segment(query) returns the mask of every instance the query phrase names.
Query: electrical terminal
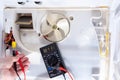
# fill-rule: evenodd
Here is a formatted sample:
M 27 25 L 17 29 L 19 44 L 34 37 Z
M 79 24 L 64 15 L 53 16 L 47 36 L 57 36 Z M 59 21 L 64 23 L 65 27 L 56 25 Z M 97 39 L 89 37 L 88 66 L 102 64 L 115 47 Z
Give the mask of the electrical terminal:
M 100 48 L 99 50 L 101 58 L 102 57 L 107 57 L 109 54 L 109 48 L 110 40 L 109 42 L 110 38 L 110 33 L 107 31 L 105 34 L 105 39 L 102 37 L 99 44 Z

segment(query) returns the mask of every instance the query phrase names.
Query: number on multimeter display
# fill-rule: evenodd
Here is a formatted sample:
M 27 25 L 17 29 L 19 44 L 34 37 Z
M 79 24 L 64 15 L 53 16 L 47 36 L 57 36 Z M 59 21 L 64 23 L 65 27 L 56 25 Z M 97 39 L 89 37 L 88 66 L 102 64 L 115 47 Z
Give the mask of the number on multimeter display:
M 44 54 L 45 53 L 47 53 L 52 52 L 56 50 L 54 46 L 49 46 L 43 49 Z

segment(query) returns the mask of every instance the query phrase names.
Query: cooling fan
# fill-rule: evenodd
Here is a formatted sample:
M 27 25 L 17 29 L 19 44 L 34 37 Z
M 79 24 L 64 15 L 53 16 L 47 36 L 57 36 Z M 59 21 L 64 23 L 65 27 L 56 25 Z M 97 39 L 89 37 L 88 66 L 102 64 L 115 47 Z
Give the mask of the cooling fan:
M 65 15 L 58 13 L 47 13 L 49 14 L 45 15 L 42 21 L 42 23 L 40 29 L 41 34 L 43 35 L 46 40 L 53 42 L 57 42 L 63 40 L 68 34 L 70 30 L 70 23 L 68 19 Z

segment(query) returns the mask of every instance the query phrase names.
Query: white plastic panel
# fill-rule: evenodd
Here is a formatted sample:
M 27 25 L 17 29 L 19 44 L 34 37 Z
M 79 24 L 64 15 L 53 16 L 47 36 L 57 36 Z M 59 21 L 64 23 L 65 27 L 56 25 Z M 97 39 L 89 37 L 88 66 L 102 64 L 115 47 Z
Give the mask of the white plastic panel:
M 92 7 L 90 6 L 94 7 L 92 6 L 110 5 L 110 4 L 113 0 L 96 0 L 97 1 L 91 0 L 75 0 L 77 1 L 71 0 L 51 0 L 53 1 L 49 0 L 44 0 L 45 2 L 44 1 L 42 5 L 37 5 L 32 2 L 34 0 L 29 0 L 30 2 L 25 5 L 19 5 L 18 6 L 17 1 L 24 1 L 22 0 L 12 0 L 14 1 L 8 0 L 1 0 L 0 5 L 0 7 L 2 3 L 2 5 L 4 4 L 4 7 L 9 7 L 7 6 L 12 7 L 51 7 L 49 6 L 53 7 L 58 6 L 64 7 L 67 6 L 71 7 L 72 6 L 80 6 L 84 7 L 82 6 Z M 47 77 L 49 76 L 43 76 L 46 75 L 48 74 L 46 72 L 45 74 L 43 73 L 47 71 L 46 70 L 44 67 L 45 67 L 43 62 L 41 62 L 40 62 L 41 64 L 42 65 L 31 65 L 33 73 L 31 74 L 29 71 L 28 74 L 29 76 L 30 74 L 29 79 L 30 80 L 51 80 L 45 77 Z M 38 57 L 36 57 L 36 55 L 41 56 L 40 54 L 32 54 L 33 55 L 29 55 L 30 60 L 33 64 L 34 63 L 37 61 L 38 64 L 40 59 L 40 61 L 43 61 L 41 59 L 41 57 L 38 61 Z M 38 74 L 35 72 L 39 70 L 39 68 L 41 68 L 40 71 L 44 74 L 42 75 L 39 75 L 44 77 L 44 78 L 36 78 L 36 74 Z M 3 24 L 3 20 L 1 17 L 0 22 L 0 26 L 1 24 L 0 28 L 3 27 L 4 27 Z M 1 11 L 0 15 L 1 15 L 2 18 L 3 16 L 2 11 L 3 13 L 2 9 L 0 9 Z M 120 2 L 118 1 L 120 0 L 114 0 L 115 2 L 116 3 Z M 115 8 L 116 4 L 113 5 L 115 6 L 112 8 Z M 1 7 L 0 8 L 3 8 L 3 6 Z M 115 46 L 111 47 L 114 48 L 114 47 Z M 61 78 L 62 80 L 64 79 L 62 78 Z M 68 5 L 63 5 L 66 4 Z M 0 37 L 2 37 L 1 35 Z M 34 55 L 34 57 L 32 56 Z M 42 66 L 40 67 L 38 66 Z M 37 73 L 39 74 L 39 72 Z M 112 78 L 111 80 L 113 80 Z M 116 80 L 115 78 L 114 80 Z
M 70 34 L 62 41 L 58 43 L 60 50 L 66 65 L 68 70 L 72 73 L 76 80 L 80 80 L 78 79 L 85 80 L 93 80 L 100 77 L 99 75 L 100 75 L 101 66 L 102 66 L 101 59 L 99 55 L 99 45 L 98 40 L 99 42 L 98 35 L 96 32 L 95 28 L 93 25 L 91 21 L 91 19 L 95 13 L 90 9 L 86 10 L 70 10 L 66 11 L 65 16 L 66 14 L 68 18 L 72 16 L 74 20 L 70 21 L 71 28 L 70 26 Z M 41 79 L 52 80 L 48 78 L 48 75 L 43 61 L 42 58 L 41 54 L 39 52 L 39 48 L 36 49 L 38 50 L 34 49 L 38 52 L 36 53 L 32 52 L 34 53 L 28 55 L 29 58 L 31 62 L 30 68 L 28 72 L 27 73 L 28 79 L 36 79 L 40 78 Z M 20 32 L 21 37 L 20 41 L 21 40 L 25 47 L 29 47 L 29 48 L 26 49 L 30 49 L 30 47 L 29 46 L 33 47 L 32 42 L 36 44 L 37 41 L 38 43 L 36 47 L 33 48 L 39 47 L 41 47 L 47 44 L 49 44 L 50 43 L 45 41 L 47 40 L 41 38 L 43 38 L 42 36 L 38 38 L 37 39 L 37 34 L 33 33 L 30 31 L 20 30 L 23 32 Z M 63 76 L 58 76 L 60 77 L 53 78 L 53 80 L 63 80 Z M 98 71 L 95 75 L 93 71 L 95 69 L 93 68 L 98 68 Z M 102 70 L 102 71 L 106 70 L 104 68 L 106 66 L 101 67 L 103 68 Z M 37 17 L 37 19 L 35 20 L 42 19 Z M 18 11 L 20 13 L 22 9 Z M 43 15 L 43 13 L 42 13 L 38 15 Z M 103 63 L 105 61 L 103 60 L 102 60 Z M 29 10 L 26 11 L 29 12 Z M 26 34 L 26 36 L 23 35 Z M 34 40 L 32 39 L 33 37 L 34 39 Z M 103 80 L 103 78 L 100 79 Z M 103 34 L 98 34 L 101 35 Z M 104 15 L 103 13 L 102 15 Z M 37 22 L 36 24 L 38 24 Z M 17 37 L 19 37 L 18 35 Z M 39 41 L 40 39 L 40 43 Z M 42 39 L 42 43 L 41 41 Z M 34 12 L 34 9 L 33 10 Z M 34 15 L 33 16 L 34 18 Z M 33 31 L 34 33 L 34 30 Z
M 52 42 L 45 40 L 43 36 L 38 36 L 38 33 L 41 22 L 40 21 L 44 15 L 45 12 L 45 14 L 50 11 L 54 11 L 62 13 L 62 10 L 69 20 L 70 17 L 73 17 L 73 20 L 70 20 L 70 32 L 68 36 L 62 41 L 58 42 L 58 45 L 59 47 L 67 68 L 73 75 L 74 76 L 76 80 L 96 80 L 100 78 L 100 80 L 105 80 L 106 75 L 108 68 L 108 65 L 106 70 L 105 68 L 106 66 L 107 65 L 104 59 L 102 60 L 99 53 L 99 42 L 101 39 L 100 35 L 105 35 L 105 32 L 108 27 L 107 23 L 108 17 L 107 13 L 108 9 L 106 8 L 95 8 L 75 9 L 54 9 L 45 9 L 47 8 L 41 9 L 27 9 L 9 8 L 5 9 L 16 13 L 10 14 L 15 15 L 13 14 L 17 15 L 19 13 L 30 13 L 32 14 L 33 24 L 34 28 L 29 30 L 30 29 L 25 30 L 19 29 L 19 26 L 14 23 L 13 29 L 13 34 L 18 45 L 18 49 L 20 48 L 21 51 L 29 57 L 31 63 L 29 71 L 27 73 L 27 79 L 37 80 L 38 78 L 42 80 L 63 80 L 63 76 L 59 76 L 55 78 L 51 79 L 48 76 L 46 68 L 42 59 L 42 57 L 40 53 L 39 48 Z M 94 17 L 97 17 L 102 16 L 99 18 L 103 17 L 106 22 L 103 26 L 94 26 L 91 19 Z M 97 73 L 94 73 L 94 69 L 96 69 L 97 67 Z M 97 13 L 93 10 L 99 10 Z M 17 17 L 16 18 L 15 17 L 13 21 L 16 21 Z M 105 74 L 100 74 L 100 72 L 104 73 Z M 69 78 L 67 74 L 67 78 Z M 99 19 L 102 20 L 104 19 Z M 102 76 L 104 75 L 105 77 Z M 37 16 L 38 14 L 38 18 Z M 98 36 L 99 34 L 99 38 Z

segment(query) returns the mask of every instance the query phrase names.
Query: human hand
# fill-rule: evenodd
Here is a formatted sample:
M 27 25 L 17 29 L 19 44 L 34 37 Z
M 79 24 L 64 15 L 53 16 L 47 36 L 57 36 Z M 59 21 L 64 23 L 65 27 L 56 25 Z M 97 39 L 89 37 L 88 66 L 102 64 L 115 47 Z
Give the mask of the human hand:
M 12 66 L 13 66 L 13 63 L 16 62 L 21 58 L 21 62 L 22 62 L 25 70 L 27 70 L 30 63 L 27 57 L 26 58 L 24 54 L 20 54 L 14 57 L 7 57 L 0 59 L 0 71 L 1 75 L 0 73 L 0 79 L 3 80 L 15 80 L 17 76 L 15 71 Z M 17 70 L 19 75 L 23 73 L 19 65 L 17 65 Z M 17 64 L 18 64 L 18 63 L 17 62 Z

